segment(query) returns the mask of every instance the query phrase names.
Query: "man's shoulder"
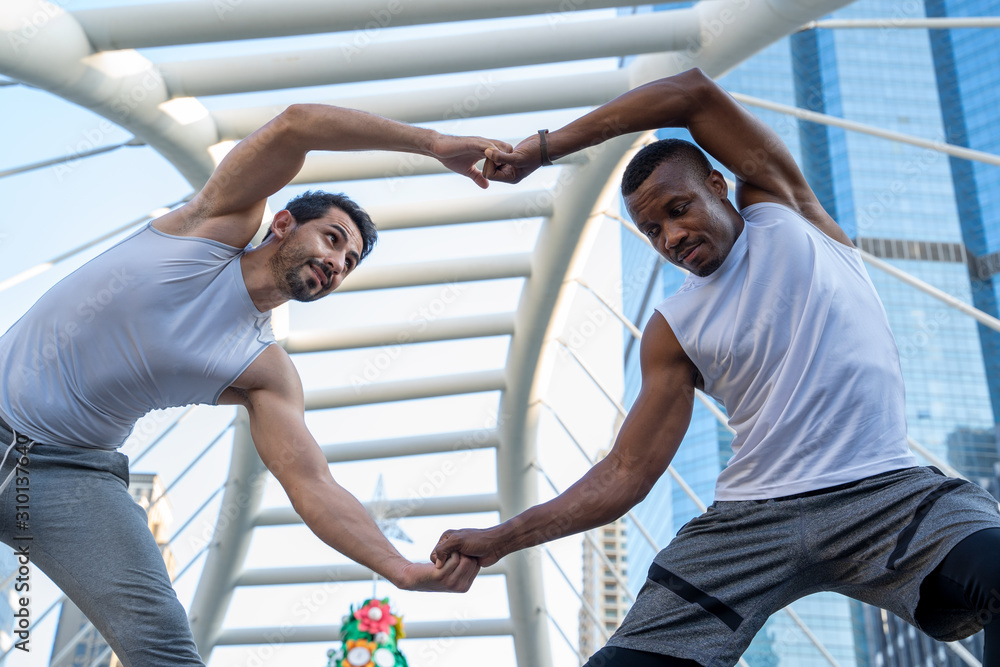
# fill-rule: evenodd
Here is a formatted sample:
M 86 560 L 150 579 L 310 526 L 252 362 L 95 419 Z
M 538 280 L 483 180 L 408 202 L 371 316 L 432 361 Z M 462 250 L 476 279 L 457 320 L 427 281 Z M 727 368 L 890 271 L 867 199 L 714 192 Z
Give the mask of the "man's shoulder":
M 828 215 L 817 202 L 811 211 L 785 203 L 768 200 L 760 201 L 745 206 L 739 211 L 749 227 L 798 230 L 805 234 L 813 234 L 820 235 L 840 246 L 854 248 L 853 244 L 845 232 L 833 218 Z
M 739 213 L 748 224 L 758 227 L 769 224 L 787 225 L 792 224 L 802 224 L 811 227 L 815 226 L 788 205 L 776 202 L 767 201 L 754 203 L 740 209 Z
M 194 234 L 186 234 L 178 233 L 168 225 L 160 224 L 160 220 L 155 220 L 145 227 L 151 233 L 150 242 L 165 248 L 170 247 L 179 249 L 187 248 L 189 252 L 194 252 L 212 250 L 211 254 L 217 256 L 234 257 L 242 254 L 247 251 L 249 247 L 239 247 L 211 238 Z
M 298 372 L 288 353 L 279 344 L 273 343 L 267 346 L 247 367 L 243 373 L 233 382 L 232 386 L 248 391 L 258 390 L 262 389 L 267 390 L 281 391 L 289 386 L 300 385 Z

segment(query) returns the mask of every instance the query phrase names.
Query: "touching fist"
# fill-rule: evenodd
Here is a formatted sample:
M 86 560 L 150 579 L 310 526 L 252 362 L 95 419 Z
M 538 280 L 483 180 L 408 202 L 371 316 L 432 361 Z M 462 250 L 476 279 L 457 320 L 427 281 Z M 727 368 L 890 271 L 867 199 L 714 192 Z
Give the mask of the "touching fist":
M 518 183 L 542 165 L 540 136 L 536 134 L 522 141 L 511 151 L 489 149 L 485 151 L 487 159 L 483 169 L 484 176 L 490 180 L 509 183 Z
M 476 559 L 468 557 L 456 552 L 451 554 L 438 563 L 411 563 L 403 568 L 400 579 L 397 585 L 400 589 L 408 590 L 437 592 L 456 592 L 463 593 L 469 590 L 473 581 L 480 570 L 480 566 Z
M 491 529 L 464 529 L 445 531 L 431 554 L 431 560 L 440 567 L 457 553 L 476 559 L 481 567 L 487 567 L 493 565 L 505 554 L 501 550 L 501 545 L 493 538 Z

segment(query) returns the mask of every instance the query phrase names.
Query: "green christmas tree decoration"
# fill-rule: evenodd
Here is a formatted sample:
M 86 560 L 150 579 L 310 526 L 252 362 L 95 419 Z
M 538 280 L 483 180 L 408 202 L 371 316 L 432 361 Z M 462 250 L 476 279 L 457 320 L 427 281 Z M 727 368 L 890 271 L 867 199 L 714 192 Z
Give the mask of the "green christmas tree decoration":
M 388 598 L 377 599 L 372 598 L 364 601 L 356 611 L 352 604 L 349 613 L 344 617 L 340 632 L 342 643 L 340 647 L 329 651 L 327 667 L 408 667 L 405 656 L 399 651 L 397 641 L 405 636 L 401 615 L 392 613 Z

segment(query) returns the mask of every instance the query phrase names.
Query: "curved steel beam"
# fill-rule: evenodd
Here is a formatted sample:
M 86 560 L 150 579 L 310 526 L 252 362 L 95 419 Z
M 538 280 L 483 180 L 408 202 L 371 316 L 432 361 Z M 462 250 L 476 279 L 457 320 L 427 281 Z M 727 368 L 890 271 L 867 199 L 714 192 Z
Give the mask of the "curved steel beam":
M 514 334 L 514 317 L 512 313 L 496 313 L 492 314 L 436 319 L 419 319 L 415 321 L 363 327 L 355 327 L 336 330 L 325 330 L 293 332 L 286 338 L 283 345 L 290 354 L 299 353 L 391 346 L 428 342 L 510 335 Z
M 630 55 L 680 49 L 698 39 L 698 16 L 694 10 L 685 9 L 649 14 L 620 16 L 613 19 L 592 19 L 496 30 L 489 33 L 488 42 L 483 32 L 399 40 L 377 39 L 361 47 L 353 46 L 349 39 L 343 39 L 335 46 L 290 52 L 161 63 L 160 68 L 171 96 L 215 95 L 426 75 Z M 491 44 L 504 44 L 502 49 L 492 48 Z
M 628 75 L 625 69 L 610 69 L 600 71 L 525 79 L 503 80 L 491 73 L 484 73 L 474 83 L 423 90 L 415 97 L 412 91 L 398 92 L 394 91 L 365 95 L 355 95 L 326 100 L 328 104 L 359 109 L 407 123 L 443 121 L 456 121 L 461 119 L 568 108 L 596 106 L 607 102 L 628 90 Z M 282 112 L 288 105 L 271 105 L 258 107 L 220 109 L 212 112 L 223 140 L 243 138 Z
M 76 19 L 57 5 L 41 0 L 5 0 L 0 5 L 0 73 L 64 98 L 96 113 L 131 132 L 137 139 L 150 145 L 167 158 L 196 189 L 204 185 L 216 165 L 207 149 L 218 141 L 215 124 L 207 110 L 195 99 L 172 99 L 156 66 L 134 50 L 95 52 L 85 32 Z
M 568 13 L 595 9 L 633 6 L 634 0 L 510 0 L 500 3 L 487 0 L 347 0 L 308 0 L 295 3 L 276 3 L 271 0 L 188 0 L 186 1 L 78 10 L 73 14 L 85 29 L 96 48 L 103 50 L 164 46 L 346 31 L 358 31 L 363 35 L 401 26 L 545 14 L 551 14 L 550 23 L 563 21 Z
M 249 419 L 245 410 L 240 409 L 237 418 L 231 463 L 225 491 L 206 560 L 191 607 L 189 616 L 193 634 L 203 660 L 207 663 L 213 649 L 231 600 L 236 578 L 242 568 L 251 540 L 253 527 L 258 514 L 268 473 L 257 453 L 250 436 Z
M 712 77 L 717 77 L 772 43 L 795 31 L 805 23 L 849 4 L 854 0 L 766 0 L 755 2 L 744 0 L 715 0 L 698 2 L 693 9 L 699 14 L 700 36 L 674 52 L 639 56 L 629 65 L 630 88 L 698 66 Z

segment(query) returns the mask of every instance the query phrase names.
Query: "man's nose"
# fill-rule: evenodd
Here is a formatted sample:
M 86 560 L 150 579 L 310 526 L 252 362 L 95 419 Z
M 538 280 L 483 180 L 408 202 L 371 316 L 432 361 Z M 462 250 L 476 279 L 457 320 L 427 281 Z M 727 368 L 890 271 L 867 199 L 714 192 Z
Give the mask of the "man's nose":
M 665 250 L 670 250 L 677 247 L 679 245 L 687 238 L 687 231 L 677 226 L 672 226 L 664 225 L 664 232 L 662 235 L 665 245 Z

